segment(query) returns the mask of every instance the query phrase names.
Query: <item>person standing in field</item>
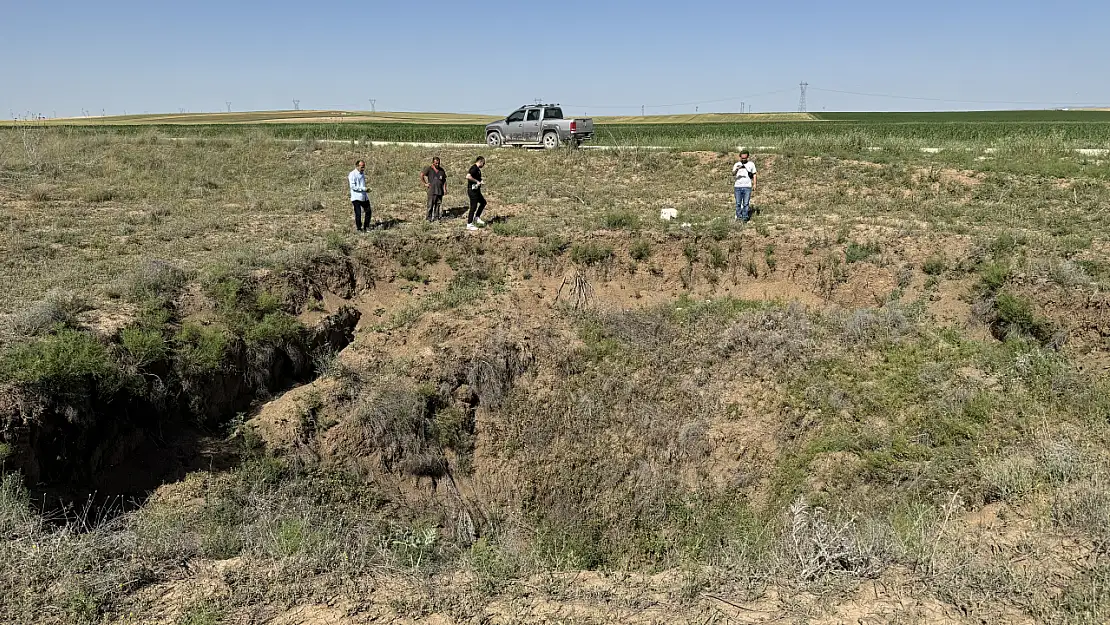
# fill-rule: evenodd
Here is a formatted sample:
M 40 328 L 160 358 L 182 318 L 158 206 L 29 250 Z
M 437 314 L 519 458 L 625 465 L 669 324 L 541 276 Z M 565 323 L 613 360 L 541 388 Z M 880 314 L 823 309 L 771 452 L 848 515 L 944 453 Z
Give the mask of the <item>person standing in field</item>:
M 365 166 L 364 160 L 357 160 L 355 169 L 349 173 L 348 178 L 350 193 L 350 197 L 353 207 L 356 230 L 362 233 L 370 229 L 372 210 L 369 199 L 364 170 Z
M 468 214 L 468 222 L 466 226 L 468 230 L 477 230 L 479 226 L 486 225 L 480 218 L 487 203 L 482 192 L 482 169 L 486 163 L 484 157 L 478 156 L 466 175 L 470 206 Z
M 447 189 L 447 175 L 440 165 L 440 158 L 437 156 L 432 159 L 431 165 L 424 168 L 420 175 L 421 180 L 427 190 L 427 213 L 426 218 L 429 222 L 441 220 L 442 216 L 442 201 Z
M 739 161 L 733 165 L 733 174 L 735 178 L 734 188 L 735 202 L 735 220 L 747 223 L 751 217 L 751 198 L 754 186 L 757 169 L 754 163 L 750 161 L 750 153 L 745 149 L 739 156 Z

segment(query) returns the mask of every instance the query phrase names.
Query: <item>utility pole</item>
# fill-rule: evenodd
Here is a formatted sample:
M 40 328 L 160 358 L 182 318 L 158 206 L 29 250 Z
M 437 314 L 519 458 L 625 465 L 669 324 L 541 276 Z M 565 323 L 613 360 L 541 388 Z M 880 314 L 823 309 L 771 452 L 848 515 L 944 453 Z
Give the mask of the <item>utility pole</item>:
M 798 112 L 803 113 L 807 112 L 807 91 L 808 83 L 804 81 L 800 83 L 800 96 Z
M 644 116 L 644 111 L 645 107 L 643 104 L 641 107 L 641 116 Z
M 227 112 L 230 113 L 231 111 L 231 102 L 229 101 L 225 101 L 225 103 L 227 108 Z
M 376 99 L 369 99 L 369 101 L 371 105 L 371 111 L 372 113 L 376 113 Z
M 297 99 L 293 99 L 294 110 L 299 111 L 300 109 L 300 101 Z

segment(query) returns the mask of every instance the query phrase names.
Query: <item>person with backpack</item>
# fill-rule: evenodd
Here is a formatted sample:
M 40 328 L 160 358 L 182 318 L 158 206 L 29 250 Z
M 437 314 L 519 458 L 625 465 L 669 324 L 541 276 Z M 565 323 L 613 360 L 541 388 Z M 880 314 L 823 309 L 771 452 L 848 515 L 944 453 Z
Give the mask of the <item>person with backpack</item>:
M 486 225 L 480 218 L 487 203 L 482 192 L 482 169 L 485 164 L 484 156 L 478 156 L 466 175 L 467 182 L 468 196 L 470 203 L 466 230 L 478 230 L 479 226 Z
M 734 164 L 732 171 L 735 179 L 734 185 L 735 205 L 735 220 L 746 223 L 751 219 L 751 207 L 750 203 L 757 171 L 755 164 L 750 161 L 750 153 L 746 149 L 740 153 L 738 162 Z

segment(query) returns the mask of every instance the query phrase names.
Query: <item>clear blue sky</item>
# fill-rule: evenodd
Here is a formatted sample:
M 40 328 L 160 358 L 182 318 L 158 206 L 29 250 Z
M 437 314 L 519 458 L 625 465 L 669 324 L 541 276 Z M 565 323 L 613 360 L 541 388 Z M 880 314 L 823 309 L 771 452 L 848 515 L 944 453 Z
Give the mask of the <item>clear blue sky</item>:
M 1110 4 L 1107 0 L 1011 1 L 856 1 L 628 2 L 561 0 L 554 2 L 339 2 L 131 1 L 38 2 L 3 0 L 0 12 L 0 116 L 31 114 L 58 115 L 193 111 L 248 110 L 292 108 L 293 97 L 306 109 L 367 109 L 373 97 L 379 110 L 505 112 L 535 98 L 562 102 L 571 114 L 634 114 L 643 103 L 649 113 L 736 111 L 742 99 L 759 111 L 796 110 L 799 81 L 809 81 L 809 110 L 904 110 L 1022 108 L 1110 104 Z M 833 91 L 936 99 L 881 98 Z

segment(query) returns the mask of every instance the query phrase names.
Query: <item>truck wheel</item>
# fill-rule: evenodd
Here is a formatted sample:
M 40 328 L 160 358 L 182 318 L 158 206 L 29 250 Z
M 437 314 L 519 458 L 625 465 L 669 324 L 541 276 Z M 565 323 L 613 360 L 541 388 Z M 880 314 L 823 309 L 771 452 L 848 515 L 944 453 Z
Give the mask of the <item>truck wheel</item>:
M 503 140 L 502 136 L 499 132 L 495 131 L 487 134 L 487 145 L 493 148 L 500 148 L 503 144 Z
M 543 147 L 546 149 L 553 149 L 558 147 L 560 143 L 557 132 L 548 132 L 543 134 L 542 141 Z

